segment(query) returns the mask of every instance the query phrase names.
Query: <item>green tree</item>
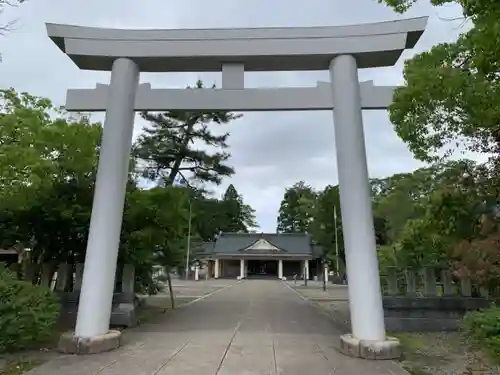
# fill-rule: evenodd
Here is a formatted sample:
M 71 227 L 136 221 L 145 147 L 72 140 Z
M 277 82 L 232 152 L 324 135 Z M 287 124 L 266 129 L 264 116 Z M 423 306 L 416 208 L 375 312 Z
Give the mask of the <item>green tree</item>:
M 407 220 L 396 246 L 396 253 L 397 263 L 400 267 L 420 269 L 422 266 L 435 265 L 442 265 L 446 260 L 446 237 L 434 230 L 432 221 L 425 217 L 417 219 Z
M 297 233 L 310 232 L 314 216 L 317 196 L 315 191 L 308 185 L 304 181 L 300 181 L 289 188 L 285 189 L 284 197 L 281 202 L 277 224 L 277 233 Z
M 209 242 L 214 241 L 217 234 L 223 230 L 225 219 L 224 212 L 221 207 L 221 201 L 213 197 L 199 196 L 193 200 L 193 227 L 203 241 Z
M 393 104 L 389 107 L 390 117 L 400 138 L 407 143 L 416 158 L 426 161 L 433 161 L 452 154 L 457 150 L 483 152 L 498 154 L 500 150 L 500 106 L 500 90 L 498 76 L 500 69 L 500 51 L 497 46 L 500 42 L 500 28 L 498 28 L 498 19 L 500 15 L 500 3 L 490 0 L 469 1 L 431 0 L 432 5 L 455 3 L 462 5 L 465 17 L 472 21 L 473 27 L 461 35 L 456 42 L 438 44 L 429 51 L 417 55 L 405 63 L 404 73 L 405 85 L 396 90 Z M 386 3 L 399 12 L 404 12 L 418 0 L 378 0 Z
M 123 263 L 133 263 L 138 269 L 138 287 L 151 287 L 151 271 L 154 265 L 158 265 L 163 267 L 167 276 L 170 290 L 172 289 L 170 275 L 172 269 L 185 265 L 189 214 L 189 192 L 184 188 L 175 187 L 157 188 L 145 190 L 136 189 L 128 194 L 124 218 L 124 227 L 122 233 L 122 246 L 119 261 Z M 154 284 L 147 292 L 152 293 L 156 292 Z M 172 306 L 176 305 L 171 292 Z
M 84 253 L 92 199 L 92 193 L 101 133 L 101 125 L 90 123 L 86 117 L 71 118 L 53 106 L 48 99 L 36 97 L 25 93 L 19 94 L 12 90 L 2 90 L 0 94 L 2 109 L 0 116 L 0 215 L 1 246 L 12 246 L 16 244 L 32 248 L 32 258 L 41 261 L 51 260 L 64 261 L 82 258 Z
M 388 235 L 389 229 L 388 225 L 388 221 L 386 218 L 380 217 L 376 217 L 375 215 L 374 220 L 374 226 L 376 241 L 377 245 L 382 246 L 386 245 L 388 244 L 390 240 Z
M 319 192 L 317 197 L 316 206 L 312 228 L 312 234 L 314 239 L 322 248 L 331 266 L 335 265 L 337 260 L 336 252 L 337 246 L 339 253 L 339 262 L 341 265 L 345 264 L 345 254 L 342 229 L 342 221 L 340 211 L 340 206 L 339 185 L 333 186 L 329 185 Z
M 244 204 L 243 198 L 237 191 L 234 185 L 230 184 L 223 195 L 222 200 L 219 206 L 223 210 L 224 220 L 220 229 L 220 231 L 237 233 L 238 232 L 248 233 L 252 229 L 257 227 L 255 216 L 255 211 L 251 206 Z
M 387 178 L 371 180 L 372 186 L 373 206 L 376 228 L 382 219 L 385 220 L 386 241 L 377 241 L 381 245 L 387 242 L 391 243 L 397 240 L 408 220 L 415 219 L 421 217 L 424 213 L 421 203 L 427 199 L 429 195 L 437 189 L 447 186 L 457 184 L 462 180 L 462 176 L 473 168 L 473 162 L 468 160 L 461 160 L 435 164 L 431 166 L 418 169 L 410 173 L 396 174 Z
M 430 194 L 420 201 L 422 215 L 407 221 L 395 245 L 397 262 L 402 267 L 417 267 L 425 265 L 446 263 L 453 266 L 458 277 L 468 276 L 478 285 L 484 285 L 497 280 L 500 275 L 498 264 L 498 246 L 500 239 L 498 205 L 499 190 L 497 184 L 499 174 L 498 163 L 494 159 L 487 163 L 468 167 L 468 171 L 438 186 Z
M 196 112 L 169 111 L 162 113 L 141 113 L 142 117 L 149 122 L 151 126 L 146 128 L 135 144 L 132 152 L 138 159 L 138 166 L 142 169 L 143 175 L 149 179 L 169 186 L 180 179 L 186 183 L 190 180 L 201 182 L 212 182 L 219 184 L 224 176 L 231 176 L 235 171 L 226 163 L 231 155 L 225 151 L 228 147 L 227 141 L 229 133 L 216 135 L 209 129 L 212 124 L 226 124 L 240 117 L 230 112 Z M 222 150 L 212 152 L 200 149 L 201 144 Z M 193 89 L 198 90 L 204 89 L 202 82 L 198 81 Z

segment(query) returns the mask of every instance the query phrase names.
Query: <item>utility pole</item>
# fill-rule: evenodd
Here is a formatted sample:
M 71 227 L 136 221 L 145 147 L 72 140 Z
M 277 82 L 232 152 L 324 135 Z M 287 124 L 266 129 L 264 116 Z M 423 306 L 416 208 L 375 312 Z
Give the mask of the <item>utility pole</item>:
M 189 212 L 188 227 L 188 231 L 186 257 L 186 267 L 185 271 L 186 275 L 186 280 L 188 280 L 189 276 L 189 271 L 190 251 L 190 243 L 191 231 L 192 211 L 192 203 L 190 198 L 189 203 Z
M 337 225 L 337 221 L 336 206 L 334 206 L 334 225 L 335 237 L 335 241 L 336 261 L 336 268 L 337 276 L 340 276 L 339 267 L 339 255 L 338 240 Z

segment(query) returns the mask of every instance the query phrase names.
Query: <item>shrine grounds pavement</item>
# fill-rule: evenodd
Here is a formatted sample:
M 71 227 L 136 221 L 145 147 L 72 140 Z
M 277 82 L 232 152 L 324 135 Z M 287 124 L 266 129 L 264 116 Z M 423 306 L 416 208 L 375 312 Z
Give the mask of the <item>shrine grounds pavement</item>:
M 286 283 L 276 280 L 245 280 L 240 282 L 227 280 L 218 282 L 226 285 L 198 300 L 166 313 L 152 323 L 145 324 L 125 331 L 123 345 L 120 349 L 99 355 L 79 356 L 60 356 L 28 372 L 28 375 L 166 375 L 326 375 L 332 374 L 349 375 L 409 374 L 393 361 L 370 361 L 343 356 L 338 351 L 339 336 L 340 332 L 329 316 L 302 297 Z

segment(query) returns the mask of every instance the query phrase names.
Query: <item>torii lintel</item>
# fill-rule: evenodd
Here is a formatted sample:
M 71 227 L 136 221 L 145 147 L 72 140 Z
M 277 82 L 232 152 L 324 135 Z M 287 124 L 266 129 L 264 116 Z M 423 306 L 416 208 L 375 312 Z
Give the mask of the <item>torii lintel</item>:
M 288 111 L 330 110 L 334 108 L 331 89 L 329 82 L 318 82 L 316 87 L 270 88 L 220 89 L 152 89 L 149 83 L 140 84 L 136 94 L 134 111 L 154 111 L 175 110 L 200 111 Z M 95 89 L 70 89 L 67 94 L 66 107 L 68 111 L 94 112 L 105 111 L 106 107 L 109 85 L 103 84 L 97 84 Z M 360 82 L 361 109 L 373 110 L 386 109 L 391 104 L 393 93 L 396 87 L 390 86 L 375 86 L 372 81 Z

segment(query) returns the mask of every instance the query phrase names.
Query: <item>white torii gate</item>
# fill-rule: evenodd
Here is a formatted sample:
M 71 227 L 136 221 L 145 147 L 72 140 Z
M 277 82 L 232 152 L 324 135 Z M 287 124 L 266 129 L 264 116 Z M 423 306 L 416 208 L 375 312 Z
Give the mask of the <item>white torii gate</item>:
M 134 122 L 134 111 L 188 110 L 193 111 L 217 110 L 232 111 L 281 111 L 334 109 L 335 136 L 350 305 L 352 334 L 340 337 L 343 353 L 364 358 L 391 358 L 399 355 L 398 342 L 386 337 L 371 202 L 371 191 L 368 176 L 361 109 L 386 109 L 391 102 L 394 87 L 375 87 L 372 81 L 358 83 L 358 69 L 395 65 L 404 49 L 413 48 L 424 31 L 427 21 L 425 17 L 397 21 L 334 27 L 178 30 L 126 30 L 94 28 L 54 24 L 47 24 L 48 35 L 60 49 L 68 55 L 80 69 L 111 71 L 111 85 L 99 85 L 94 89 L 67 90 L 66 109 L 70 111 L 107 111 L 105 119 L 76 328 L 71 340 L 79 346 L 88 346 L 90 351 L 108 350 L 119 345 L 119 335 L 108 330 Z M 297 71 L 301 70 L 329 70 L 331 82 L 319 82 L 316 87 L 274 88 L 244 88 L 244 71 Z M 149 84 L 138 85 L 140 72 L 205 72 L 222 71 L 222 89 L 151 89 Z

